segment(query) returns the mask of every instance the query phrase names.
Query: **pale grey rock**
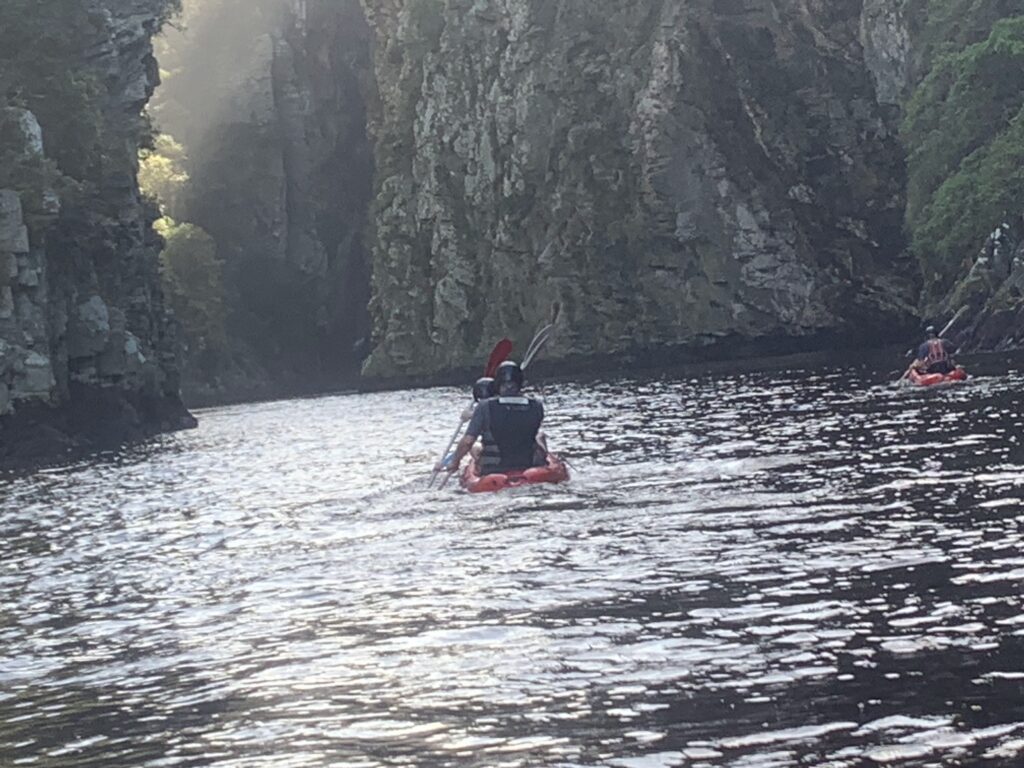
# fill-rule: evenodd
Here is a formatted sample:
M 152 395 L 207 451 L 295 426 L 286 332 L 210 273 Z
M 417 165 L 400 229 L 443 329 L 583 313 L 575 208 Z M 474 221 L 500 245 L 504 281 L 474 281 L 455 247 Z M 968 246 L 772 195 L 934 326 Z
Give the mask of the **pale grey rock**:
M 4 109 L 2 117 L 5 122 L 14 126 L 18 133 L 22 151 L 29 155 L 38 156 L 44 155 L 44 146 L 42 130 L 35 115 L 27 109 L 14 107 Z
M 56 216 L 60 213 L 62 206 L 62 202 L 57 192 L 51 189 L 43 190 L 41 201 L 42 212 L 52 217 Z
M 78 305 L 77 310 L 71 317 L 68 336 L 68 353 L 70 358 L 87 358 L 102 352 L 107 345 L 111 330 L 109 309 L 101 297 L 94 295 L 89 300 Z
M 47 356 L 36 351 L 29 351 L 22 361 L 21 371 L 15 378 L 12 393 L 15 400 L 22 399 L 49 399 L 55 384 L 51 361 Z
M 3 416 L 9 413 L 11 409 L 11 400 L 9 386 L 5 383 L 0 381 L 0 416 Z
M 148 361 L 142 350 L 142 345 L 139 339 L 129 332 L 123 346 L 123 352 L 125 360 L 125 366 L 126 374 L 134 376 L 140 376 L 147 368 Z
M 39 286 L 41 282 L 39 272 L 38 270 L 31 267 L 27 267 L 19 272 L 18 281 L 21 286 L 28 288 L 35 288 Z
M 115 307 L 109 313 L 105 343 L 102 353 L 95 359 L 95 367 L 93 374 L 107 380 L 122 380 L 127 373 L 128 365 L 125 349 L 129 335 L 125 313 Z
M 34 289 L 20 290 L 16 288 L 14 301 L 15 307 L 15 315 L 21 334 L 20 344 L 26 347 L 36 347 L 45 348 L 49 341 L 49 328 L 47 322 L 45 303 L 39 300 Z
M 908 93 L 911 85 L 911 58 L 912 46 L 910 32 L 905 14 L 907 0 L 864 0 L 861 15 L 860 40 L 864 50 L 864 60 L 876 84 L 877 97 L 880 103 L 900 106 Z
M 24 224 L 20 197 L 15 190 L 0 190 L 0 252 L 13 253 L 25 253 L 29 251 L 29 238 L 27 228 Z
M 10 286 L 0 285 L 0 320 L 9 320 L 14 316 L 15 310 L 15 306 L 13 292 Z
M 934 306 L 926 308 L 926 313 L 937 323 L 945 323 L 948 318 L 960 316 L 953 329 L 954 335 L 963 350 L 1000 350 L 1024 346 L 1024 214 L 1008 222 L 1003 222 L 992 231 L 963 278 Z

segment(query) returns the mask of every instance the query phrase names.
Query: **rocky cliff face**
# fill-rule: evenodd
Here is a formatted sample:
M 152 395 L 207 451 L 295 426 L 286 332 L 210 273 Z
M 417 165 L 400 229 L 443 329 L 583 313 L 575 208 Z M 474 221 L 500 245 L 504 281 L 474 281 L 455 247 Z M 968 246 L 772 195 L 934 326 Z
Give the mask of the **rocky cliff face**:
M 963 351 L 1015 349 L 1024 346 L 1024 215 L 1001 224 L 993 231 L 953 289 L 931 308 L 937 323 L 945 323 L 947 318 L 952 318 L 951 334 Z
M 954 317 L 954 333 L 963 349 L 1002 349 L 1024 344 L 1024 272 L 1022 266 L 1024 191 L 1024 96 L 1024 1 L 996 0 L 979 4 L 963 0 L 909 0 L 917 9 L 910 31 L 915 73 L 913 95 L 908 99 L 901 133 L 908 152 L 907 225 L 923 276 L 922 315 L 941 327 Z
M 156 84 L 157 72 L 150 42 L 167 4 L 156 0 L 90 0 L 84 8 L 90 23 L 65 32 L 79 55 L 73 65 L 79 75 L 104 85 L 94 93 L 95 126 L 40 125 L 30 110 L 9 107 L 0 117 L 5 152 L 29 163 L 46 163 L 48 130 L 95 130 L 101 149 L 94 158 L 79 158 L 88 171 L 70 181 L 69 193 L 60 200 L 53 190 L 42 190 L 42 208 L 29 214 L 23 207 L 24 190 L 0 189 L 0 417 L 0 464 L 22 458 L 29 460 L 82 442 L 115 441 L 194 424 L 179 400 L 173 327 L 165 313 L 160 288 L 158 257 L 161 244 L 152 230 L 153 207 L 141 198 L 136 181 L 138 142 L 144 134 L 141 111 Z
M 863 50 L 864 62 L 875 83 L 876 98 L 880 104 L 899 108 L 907 97 L 914 80 L 914 66 L 911 10 L 907 5 L 913 0 L 863 0 L 860 18 L 860 42 Z
M 380 99 L 370 121 L 377 159 L 372 311 L 376 344 L 366 372 L 388 376 L 475 364 L 502 334 L 523 339 L 556 301 L 563 305 L 562 327 L 549 352 L 563 358 L 700 347 L 734 339 L 798 338 L 842 330 L 858 340 L 878 337 L 911 318 L 914 267 L 903 256 L 903 155 L 894 132 L 895 109 L 907 77 L 906 32 L 898 9 L 872 1 L 840 4 L 801 0 L 655 0 L 627 4 L 609 0 L 363 0 L 376 41 L 374 64 Z

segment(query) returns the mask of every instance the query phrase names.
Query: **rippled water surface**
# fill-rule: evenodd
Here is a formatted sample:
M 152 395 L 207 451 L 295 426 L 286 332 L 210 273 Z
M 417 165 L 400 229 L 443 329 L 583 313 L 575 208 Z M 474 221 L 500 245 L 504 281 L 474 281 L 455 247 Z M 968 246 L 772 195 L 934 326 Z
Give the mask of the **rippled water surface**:
M 570 457 L 576 470 L 571 484 L 472 497 L 452 489 L 426 491 L 426 469 L 449 435 L 463 399 L 456 389 L 335 397 L 208 410 L 198 431 L 167 437 L 127 454 L 0 483 L 0 765 L 90 768 L 377 766 L 730 766 L 1018 766 L 1024 764 L 1024 413 L 1020 371 L 931 392 L 893 388 L 883 370 L 797 365 L 760 373 L 679 373 L 548 387 L 550 443 Z

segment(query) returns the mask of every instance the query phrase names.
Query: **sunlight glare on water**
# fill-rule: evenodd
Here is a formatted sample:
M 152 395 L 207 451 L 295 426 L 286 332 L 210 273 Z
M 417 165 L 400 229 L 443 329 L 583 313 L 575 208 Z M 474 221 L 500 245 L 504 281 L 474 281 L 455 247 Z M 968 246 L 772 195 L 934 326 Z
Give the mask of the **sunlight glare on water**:
M 426 491 L 429 468 L 454 426 L 464 394 L 452 389 L 321 398 L 209 410 L 198 431 L 169 436 L 115 456 L 0 482 L 0 765 L 52 768 L 223 768 L 333 766 L 727 766 L 994 765 L 1024 764 L 1024 512 L 1024 421 L 1020 372 L 933 392 L 894 389 L 878 370 L 819 367 L 750 373 L 667 374 L 547 387 L 548 433 L 575 468 L 570 484 L 471 497 L 454 489 Z

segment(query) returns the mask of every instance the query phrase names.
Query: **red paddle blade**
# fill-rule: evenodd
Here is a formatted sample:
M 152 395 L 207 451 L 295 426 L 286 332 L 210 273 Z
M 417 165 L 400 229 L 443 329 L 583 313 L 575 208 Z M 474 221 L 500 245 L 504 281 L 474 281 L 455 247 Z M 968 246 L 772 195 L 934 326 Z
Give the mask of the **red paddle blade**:
M 498 342 L 495 346 L 488 360 L 484 374 L 485 377 L 493 377 L 495 374 L 499 365 L 507 359 L 513 348 L 513 342 L 506 338 Z

